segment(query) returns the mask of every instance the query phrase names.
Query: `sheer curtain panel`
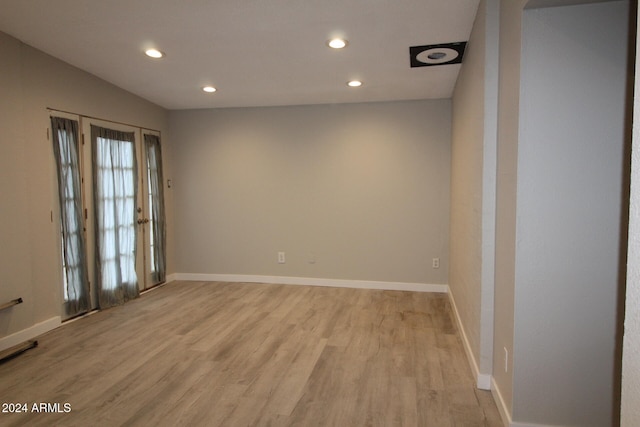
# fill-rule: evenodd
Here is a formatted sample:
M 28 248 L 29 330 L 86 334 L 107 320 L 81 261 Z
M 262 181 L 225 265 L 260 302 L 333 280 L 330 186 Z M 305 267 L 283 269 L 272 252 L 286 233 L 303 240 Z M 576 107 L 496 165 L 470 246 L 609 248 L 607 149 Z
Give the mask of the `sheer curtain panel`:
M 51 117 L 53 147 L 57 170 L 62 234 L 64 315 L 68 318 L 81 314 L 89 310 L 89 288 L 83 219 L 82 218 L 82 207 L 78 133 L 78 121 L 56 117 Z
M 160 283 L 166 281 L 166 233 L 164 201 L 162 160 L 160 140 L 156 135 L 145 134 L 144 136 L 148 167 L 149 197 L 151 220 L 150 225 L 151 247 L 151 263 L 152 277 L 155 283 Z
M 108 129 L 92 125 L 94 196 L 96 235 L 96 256 L 98 297 L 100 309 L 121 304 L 139 295 L 138 280 L 135 267 L 136 253 L 136 223 L 137 169 L 134 133 Z

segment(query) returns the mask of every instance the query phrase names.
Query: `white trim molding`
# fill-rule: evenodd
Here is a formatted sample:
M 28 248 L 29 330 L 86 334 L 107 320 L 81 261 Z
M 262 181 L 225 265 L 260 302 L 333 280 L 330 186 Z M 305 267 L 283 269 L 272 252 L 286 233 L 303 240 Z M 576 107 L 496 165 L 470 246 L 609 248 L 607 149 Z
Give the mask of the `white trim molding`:
M 444 284 L 429 284 L 405 282 L 393 282 L 377 281 L 334 279 L 313 278 L 251 275 L 219 274 L 178 273 L 167 276 L 167 282 L 180 280 L 189 281 L 235 282 L 277 284 L 333 287 L 387 290 L 394 290 L 420 292 L 425 292 L 448 293 L 448 285 Z
M 453 313 L 456 320 L 456 324 L 460 333 L 463 345 L 472 373 L 476 379 L 476 388 L 483 390 L 491 390 L 491 386 L 492 376 L 489 374 L 484 374 L 480 372 L 479 368 L 474 356 L 464 328 L 452 293 L 450 291 L 448 294 Z
M 34 338 L 58 327 L 62 324 L 61 317 L 57 316 L 36 324 L 30 327 L 17 332 L 2 338 L 0 338 L 0 352 Z
M 505 427 L 514 427 L 511 418 L 510 410 L 507 406 L 504 400 L 497 384 L 495 381 L 495 378 L 491 377 L 491 392 Z
M 167 275 L 165 279 L 165 283 L 173 282 L 174 281 L 179 280 L 176 278 L 177 274 L 175 273 Z
M 510 411 L 507 406 L 493 377 L 491 377 L 491 392 L 505 427 L 562 427 L 543 424 L 526 423 L 514 421 L 512 420 Z

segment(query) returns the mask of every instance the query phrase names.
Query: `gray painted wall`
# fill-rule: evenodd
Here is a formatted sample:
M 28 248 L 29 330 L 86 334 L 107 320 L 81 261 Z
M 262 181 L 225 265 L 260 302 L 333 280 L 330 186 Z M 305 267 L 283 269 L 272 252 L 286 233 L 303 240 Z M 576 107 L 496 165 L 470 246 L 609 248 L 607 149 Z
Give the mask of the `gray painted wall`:
M 448 283 L 449 193 L 451 100 L 426 101 L 283 107 L 176 111 L 170 113 L 172 140 L 178 141 L 180 149 L 174 152 L 176 208 L 177 268 L 179 273 L 230 274 L 440 284 Z M 277 264 L 277 251 L 286 251 L 286 264 Z M 431 263 L 433 257 L 440 257 L 440 269 L 433 269 Z
M 523 19 L 517 195 L 515 290 L 513 405 L 513 420 L 555 425 L 603 426 L 612 424 L 613 412 L 617 302 L 624 152 L 628 2 L 610 2 L 598 4 L 531 10 L 526 10 Z

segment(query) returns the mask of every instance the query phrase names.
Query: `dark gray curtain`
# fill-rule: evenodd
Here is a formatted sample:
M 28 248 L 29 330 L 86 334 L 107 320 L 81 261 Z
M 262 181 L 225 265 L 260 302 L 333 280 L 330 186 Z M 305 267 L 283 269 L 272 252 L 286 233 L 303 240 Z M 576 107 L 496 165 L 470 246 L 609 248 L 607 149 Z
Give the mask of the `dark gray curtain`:
M 61 221 L 63 258 L 64 290 L 64 317 L 68 318 L 81 314 L 89 310 L 89 288 L 86 253 L 86 246 L 82 216 L 82 208 L 78 134 L 78 121 L 56 117 L 51 117 L 52 137 L 57 170 Z
M 152 277 L 155 283 L 160 283 L 166 281 L 166 226 L 164 204 L 163 177 L 162 160 L 160 140 L 158 136 L 146 134 L 144 136 L 148 167 L 148 175 L 150 199 L 150 207 L 151 263 Z
M 121 304 L 139 295 L 138 282 L 135 266 L 136 260 L 136 228 L 137 168 L 134 133 L 107 129 L 91 125 L 93 152 L 94 201 L 96 232 L 96 256 L 98 295 L 100 309 Z

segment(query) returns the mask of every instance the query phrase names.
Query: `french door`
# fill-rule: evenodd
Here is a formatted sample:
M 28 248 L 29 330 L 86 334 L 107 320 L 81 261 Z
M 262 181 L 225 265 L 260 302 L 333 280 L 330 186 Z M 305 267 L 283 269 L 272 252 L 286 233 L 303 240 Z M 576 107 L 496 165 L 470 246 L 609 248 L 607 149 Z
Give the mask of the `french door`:
M 78 122 L 78 164 L 80 179 L 80 203 L 86 255 L 86 274 L 88 278 L 89 309 L 104 308 L 121 303 L 137 296 L 139 292 L 164 281 L 164 274 L 158 274 L 158 258 L 164 259 L 164 248 L 152 231 L 165 229 L 153 226 L 158 223 L 155 217 L 164 216 L 163 206 L 157 207 L 163 200 L 157 198 L 163 182 L 158 179 L 158 168 L 161 172 L 161 159 L 159 155 L 159 133 L 134 127 L 61 113 L 52 112 L 52 116 L 61 116 Z M 68 255 L 64 241 L 69 239 L 62 228 L 62 274 L 65 308 L 73 296 L 68 293 Z M 145 143 L 150 134 L 157 142 L 156 151 L 150 150 Z M 67 318 L 80 313 L 70 313 L 66 308 L 62 316 Z M 65 207 L 61 205 L 61 221 L 63 217 Z

